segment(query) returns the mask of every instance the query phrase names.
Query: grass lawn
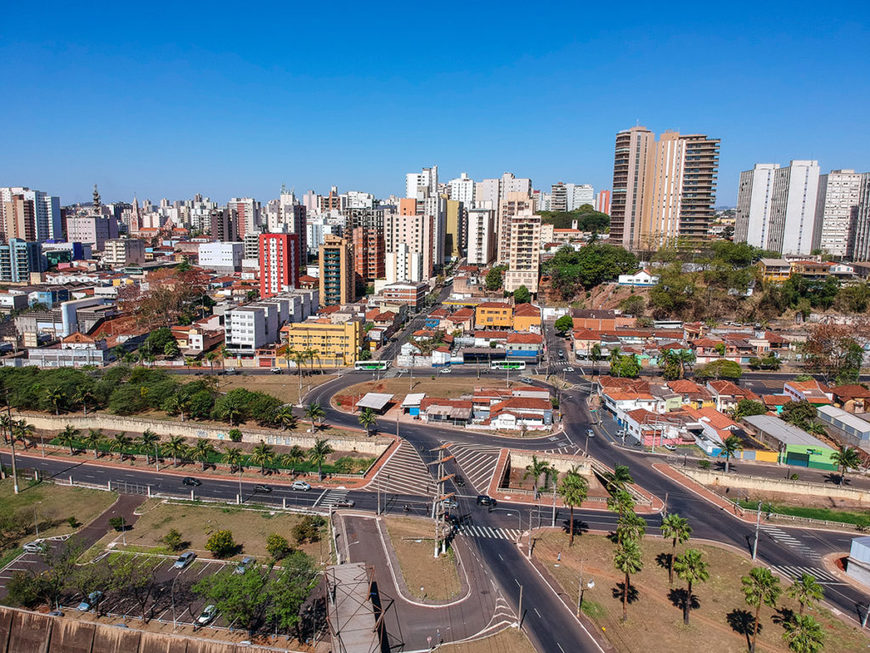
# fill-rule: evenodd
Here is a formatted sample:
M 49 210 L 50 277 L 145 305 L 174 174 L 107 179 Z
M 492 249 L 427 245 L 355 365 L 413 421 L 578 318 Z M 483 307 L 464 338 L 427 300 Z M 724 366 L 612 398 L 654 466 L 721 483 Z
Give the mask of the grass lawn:
M 390 536 L 391 544 L 396 553 L 406 585 L 413 596 L 439 601 L 443 601 L 456 597 L 461 590 L 461 586 L 452 550 L 448 550 L 448 554 L 434 559 L 433 525 L 429 520 L 409 518 L 386 518 L 385 523 Z
M 491 636 L 482 639 L 466 643 L 448 644 L 436 649 L 447 653 L 535 653 L 535 649 L 524 633 L 514 628 L 508 627 Z
M 302 520 L 302 515 L 265 510 L 245 509 L 232 506 L 214 506 L 191 503 L 164 503 L 160 500 L 150 499 L 138 510 L 142 515 L 126 535 L 128 547 L 134 550 L 168 553 L 160 540 L 170 529 L 175 528 L 189 544 L 186 548 L 196 551 L 198 555 L 212 557 L 205 547 L 210 534 L 216 530 L 227 529 L 233 533 L 234 538 L 242 547 L 242 551 L 232 559 L 238 559 L 245 555 L 251 555 L 263 559 L 268 557 L 265 546 L 268 535 L 277 533 L 285 537 L 294 548 L 299 548 L 319 562 L 322 557 L 325 562 L 329 562 L 330 548 L 328 528 L 321 529 L 320 541 L 297 546 L 292 534 L 292 527 Z
M 667 570 L 656 563 L 657 555 L 671 550 L 670 543 L 657 538 L 645 538 L 642 543 L 644 566 L 640 573 L 632 576 L 631 584 L 637 591 L 637 598 L 628 605 L 628 622 L 622 623 L 621 589 L 616 589 L 623 577 L 612 565 L 614 545 L 603 536 L 585 534 L 575 539 L 575 546 L 569 550 L 567 534 L 548 531 L 537 541 L 534 552 L 566 592 L 576 601 L 582 556 L 584 582 L 594 580 L 595 587 L 584 594 L 584 611 L 606 634 L 611 643 L 621 652 L 648 651 L 652 641 L 658 651 L 707 651 L 740 653 L 747 649 L 747 640 L 739 624 L 748 623 L 751 631 L 753 609 L 744 602 L 740 578 L 754 566 L 748 558 L 717 547 L 699 544 L 689 545 L 702 551 L 710 574 L 709 580 L 692 588 L 700 606 L 692 611 L 689 626 L 683 626 L 681 609 L 670 601 Z M 870 639 L 860 633 L 859 628 L 846 625 L 824 608 L 813 608 L 810 613 L 822 624 L 825 635 L 825 651 L 856 651 L 870 649 Z M 788 651 L 782 637 L 781 614 L 766 606 L 761 609 L 757 650 Z M 778 602 L 778 608 L 797 611 L 798 605 L 783 593 Z M 675 576 L 674 589 L 684 589 L 686 584 Z M 780 581 L 784 590 L 789 586 L 788 581 Z M 560 567 L 554 566 L 561 551 Z M 677 546 L 678 554 L 688 547 Z
M 853 511 L 834 510 L 823 508 L 806 507 L 764 502 L 762 506 L 762 511 L 807 518 L 839 522 L 856 525 L 870 526 L 870 511 Z M 758 505 L 757 501 L 741 499 L 738 503 L 743 507 L 750 510 L 756 510 Z
M 0 551 L 0 556 L 5 556 L 8 552 L 16 549 L 19 544 L 36 538 L 36 525 L 39 524 L 39 538 L 66 534 L 77 530 L 68 523 L 69 517 L 75 517 L 78 523 L 84 525 L 90 522 L 114 503 L 117 497 L 116 493 L 45 483 L 31 485 L 26 481 L 19 482 L 20 494 L 14 495 L 12 479 L 0 480 L 0 511 L 5 515 L 15 515 L 16 533 L 4 533 L 3 547 Z

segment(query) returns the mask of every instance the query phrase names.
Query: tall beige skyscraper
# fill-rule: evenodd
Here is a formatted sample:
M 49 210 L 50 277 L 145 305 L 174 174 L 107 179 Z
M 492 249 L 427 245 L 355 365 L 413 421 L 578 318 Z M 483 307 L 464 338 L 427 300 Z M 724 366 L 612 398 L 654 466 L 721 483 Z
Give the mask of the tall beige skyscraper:
M 652 174 L 655 139 L 654 133 L 644 127 L 637 126 L 617 133 L 616 137 L 611 207 L 610 240 L 627 248 L 639 239 L 639 235 L 646 191 L 649 183 L 648 178 Z
M 820 175 L 815 217 L 815 227 L 813 241 L 813 249 L 820 249 L 833 256 L 845 258 L 853 256 L 855 241 L 855 228 L 858 212 L 858 204 L 863 174 L 844 169 L 842 170 L 833 170 L 828 174 Z
M 535 211 L 535 200 L 528 192 L 518 191 L 516 192 L 508 192 L 500 202 L 499 208 L 497 236 L 498 242 L 497 260 L 499 264 L 508 264 L 512 224 L 517 220 L 532 217 Z
M 525 286 L 531 293 L 537 293 L 539 274 L 542 219 L 540 215 L 529 214 L 524 211 L 513 216 L 511 220 L 507 263 L 509 267 L 504 276 L 504 291 L 513 292 L 521 286 Z

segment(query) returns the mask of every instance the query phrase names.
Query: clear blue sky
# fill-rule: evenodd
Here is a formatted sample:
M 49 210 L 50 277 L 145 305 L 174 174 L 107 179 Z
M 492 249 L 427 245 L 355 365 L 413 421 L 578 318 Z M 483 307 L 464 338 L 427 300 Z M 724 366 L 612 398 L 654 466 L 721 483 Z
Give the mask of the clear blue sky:
M 5 93 L 0 108 L 3 128 L 0 185 L 27 185 L 61 195 L 64 204 L 88 199 L 93 182 L 99 184 L 105 201 L 143 197 L 179 199 L 200 192 L 222 202 L 232 196 L 276 197 L 280 184 L 327 193 L 330 185 L 384 194 L 403 192 L 403 174 L 437 162 L 444 181 L 464 171 L 478 179 L 512 171 L 541 188 L 560 180 L 610 188 L 614 133 L 639 122 L 657 133 L 670 128 L 722 138 L 719 204 L 735 204 L 738 172 L 758 161 L 787 163 L 790 158 L 817 158 L 824 172 L 836 167 L 870 170 L 870 9 L 865 2 L 754 2 L 719 3 L 493 3 L 282 2 L 267 9 L 257 3 L 39 3 L 9 3 L 0 22 L 0 65 Z

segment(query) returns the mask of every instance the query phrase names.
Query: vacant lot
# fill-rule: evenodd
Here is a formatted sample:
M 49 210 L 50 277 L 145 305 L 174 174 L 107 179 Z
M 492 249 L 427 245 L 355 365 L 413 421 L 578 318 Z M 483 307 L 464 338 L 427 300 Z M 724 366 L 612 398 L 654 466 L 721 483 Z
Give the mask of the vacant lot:
M 546 532 L 536 545 L 535 553 L 570 597 L 577 597 L 581 556 L 584 581 L 595 581 L 595 587 L 585 592 L 584 611 L 600 627 L 604 628 L 607 636 L 617 649 L 624 652 L 650 651 L 650 642 L 656 642 L 655 651 L 694 651 L 703 650 L 739 653 L 747 649 L 746 627 L 751 629 L 753 609 L 744 602 L 740 579 L 754 566 L 749 559 L 717 547 L 688 543 L 692 547 L 702 551 L 709 570 L 709 580 L 692 588 L 699 607 L 691 612 L 690 626 L 683 626 L 681 609 L 669 598 L 670 589 L 685 589 L 685 583 L 675 577 L 673 588 L 669 587 L 667 570 L 656 562 L 658 555 L 670 551 L 670 544 L 656 538 L 645 538 L 642 543 L 644 567 L 640 573 L 632 576 L 631 584 L 638 594 L 628 606 L 628 622 L 622 623 L 621 587 L 622 575 L 614 569 L 612 562 L 614 546 L 605 536 L 585 534 L 576 539 L 574 547 L 569 550 L 567 533 Z M 825 651 L 851 651 L 866 650 L 870 643 L 857 627 L 847 626 L 823 607 L 810 611 L 822 624 L 826 636 Z M 763 606 L 760 616 L 759 650 L 786 651 L 781 620 L 788 610 L 798 611 L 798 605 L 784 594 L 778 601 L 778 611 Z M 561 551 L 561 563 L 557 568 L 554 563 Z M 780 581 L 784 589 L 791 583 Z M 678 545 L 678 554 L 685 548 Z
M 236 388 L 242 387 L 250 391 L 259 391 L 267 393 L 287 403 L 299 404 L 299 379 L 297 374 L 293 372 L 285 372 L 281 374 L 257 375 L 240 374 L 234 375 L 218 376 L 218 390 L 224 393 Z M 312 389 L 337 377 L 335 375 L 325 374 L 302 374 L 302 393 L 303 397 Z
M 291 545 L 302 550 L 318 561 L 329 561 L 329 530 L 321 528 L 320 541 L 297 546 L 292 534 L 292 528 L 301 520 L 303 516 L 275 511 L 246 509 L 229 506 L 223 507 L 181 503 L 164 503 L 157 500 L 150 500 L 138 511 L 144 513 L 126 535 L 127 546 L 135 550 L 165 552 L 161 539 L 171 528 L 179 531 L 183 540 L 190 543 L 184 548 L 194 550 L 201 556 L 212 557 L 204 546 L 214 530 L 229 529 L 243 549 L 235 559 L 248 554 L 262 559 L 268 557 L 265 546 L 268 535 L 275 532 L 286 538 Z
M 387 518 L 385 521 L 392 545 L 399 561 L 405 582 L 409 590 L 415 597 L 443 601 L 457 596 L 461 590 L 461 586 L 452 549 L 446 555 L 434 558 L 433 522 L 427 520 L 408 518 Z
M 489 637 L 476 641 L 465 643 L 450 644 L 437 648 L 445 653 L 534 653 L 535 649 L 524 633 L 514 628 L 508 627 Z

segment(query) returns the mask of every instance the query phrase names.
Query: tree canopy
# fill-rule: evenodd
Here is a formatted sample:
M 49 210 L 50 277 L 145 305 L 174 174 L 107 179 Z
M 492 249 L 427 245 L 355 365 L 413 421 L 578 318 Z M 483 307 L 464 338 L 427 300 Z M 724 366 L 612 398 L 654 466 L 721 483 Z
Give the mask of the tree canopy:
M 604 282 L 615 280 L 621 274 L 625 274 L 635 271 L 638 266 L 637 258 L 631 253 L 621 247 L 609 244 L 592 243 L 576 251 L 567 245 L 557 251 L 553 258 L 546 262 L 543 267 L 544 273 L 550 276 L 553 289 L 561 295 L 563 299 L 572 299 L 582 290 L 592 288 Z

